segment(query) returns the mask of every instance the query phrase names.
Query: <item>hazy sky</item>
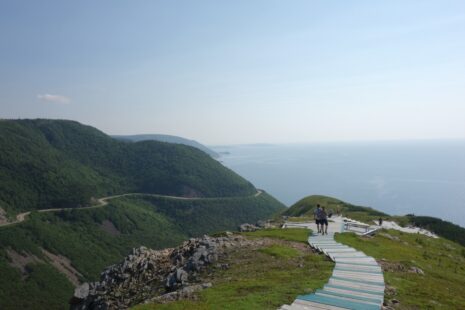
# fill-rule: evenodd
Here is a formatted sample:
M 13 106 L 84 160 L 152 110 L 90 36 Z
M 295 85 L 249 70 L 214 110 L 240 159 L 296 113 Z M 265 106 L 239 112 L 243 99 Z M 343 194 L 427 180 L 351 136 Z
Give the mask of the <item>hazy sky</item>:
M 159 133 L 173 134 L 195 139 L 208 144 L 306 142 L 310 141 L 433 138 L 465 138 L 465 1 L 309 1 L 137 1 L 94 1 L 0 0 L 0 118 L 56 118 L 73 119 L 96 127 L 110 134 Z

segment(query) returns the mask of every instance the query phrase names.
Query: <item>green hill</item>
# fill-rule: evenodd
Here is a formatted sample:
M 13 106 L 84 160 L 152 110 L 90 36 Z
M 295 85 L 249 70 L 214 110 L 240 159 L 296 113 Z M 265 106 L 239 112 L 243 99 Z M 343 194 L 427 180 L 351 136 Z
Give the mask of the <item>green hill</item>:
M 351 218 L 363 221 L 368 221 L 382 217 L 384 218 L 389 216 L 389 215 L 368 207 L 358 206 L 327 196 L 317 195 L 311 195 L 313 196 L 308 196 L 300 200 L 287 209 L 283 211 L 282 215 L 293 217 L 308 217 L 313 218 L 313 213 L 318 203 L 321 207 L 326 207 L 327 211 L 332 211 L 333 215 L 339 213 Z
M 131 141 L 135 142 L 152 140 L 157 141 L 171 143 L 181 144 L 191 146 L 201 150 L 209 155 L 214 158 L 218 158 L 220 155 L 214 151 L 210 149 L 204 145 L 194 140 L 186 139 L 178 136 L 158 134 L 142 134 L 138 135 L 115 135 L 111 137 L 121 140 Z
M 253 185 L 200 150 L 188 146 L 154 141 L 126 142 L 114 139 L 94 128 L 70 121 L 40 120 L 0 120 L 0 208 L 7 211 L 10 218 L 20 212 L 33 211 L 25 221 L 11 226 L 0 226 L 0 309 L 64 309 L 76 283 L 84 281 L 96 280 L 104 267 L 117 262 L 133 248 L 143 245 L 153 248 L 161 248 L 173 246 L 188 238 L 227 229 L 234 230 L 239 224 L 267 218 L 283 210 L 285 206 L 266 193 L 257 191 Z M 109 205 L 85 209 L 79 207 L 91 205 L 92 198 L 125 193 L 143 193 L 109 200 Z M 64 211 L 42 213 L 36 210 L 69 207 Z M 180 196 L 184 199 L 155 196 L 150 194 Z
M 416 216 L 411 214 L 406 216 L 408 222 L 414 225 L 431 231 L 438 235 L 465 246 L 465 228 L 462 227 L 453 223 L 436 218 L 427 216 Z
M 256 192 L 255 188 L 248 182 L 201 151 L 190 146 L 152 141 L 145 141 L 136 143 L 119 141 L 110 137 L 94 128 L 71 121 L 51 120 L 1 120 L 0 125 L 0 199 L 0 207 L 10 213 L 35 209 L 63 207 L 75 207 L 89 204 L 90 198 L 130 192 L 154 193 L 181 196 L 215 197 L 251 195 Z
M 426 229 L 444 238 L 465 246 L 465 228 L 459 226 L 450 222 L 437 218 L 425 216 L 416 216 L 411 214 L 403 216 L 392 216 L 368 207 L 358 206 L 330 197 L 318 195 L 314 195 L 303 198 L 287 209 L 282 212 L 282 215 L 291 217 L 294 220 L 306 220 L 313 219 L 313 213 L 318 203 L 330 210 L 335 214 L 339 211 L 344 216 L 370 224 L 381 217 L 385 220 L 391 220 L 396 222 L 402 226 L 412 225 Z

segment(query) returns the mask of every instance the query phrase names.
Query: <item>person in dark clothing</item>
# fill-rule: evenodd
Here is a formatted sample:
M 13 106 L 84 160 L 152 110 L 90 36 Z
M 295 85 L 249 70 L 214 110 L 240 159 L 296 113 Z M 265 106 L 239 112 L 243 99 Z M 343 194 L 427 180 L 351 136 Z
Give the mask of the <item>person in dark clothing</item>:
M 379 226 L 382 226 L 383 220 L 382 218 L 379 218 Z
M 322 207 L 319 218 L 320 218 L 320 222 L 321 230 L 323 235 L 326 234 L 326 235 L 328 234 L 327 229 L 328 231 L 328 225 L 327 214 L 325 208 L 326 207 Z
M 317 204 L 317 207 L 314 212 L 314 217 L 317 227 L 318 232 L 319 234 L 322 230 L 322 224 L 320 228 L 320 221 L 319 216 L 321 212 L 321 209 L 319 204 Z

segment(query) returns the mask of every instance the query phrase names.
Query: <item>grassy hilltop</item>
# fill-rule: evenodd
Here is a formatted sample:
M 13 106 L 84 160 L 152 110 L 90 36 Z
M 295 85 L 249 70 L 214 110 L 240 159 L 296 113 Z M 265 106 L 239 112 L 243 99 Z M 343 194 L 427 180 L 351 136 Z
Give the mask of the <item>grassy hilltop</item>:
M 327 212 L 332 211 L 334 215 L 338 212 L 348 217 L 367 222 L 382 217 L 384 218 L 389 216 L 384 213 L 368 207 L 357 206 L 331 197 L 319 195 L 311 195 L 313 196 L 308 196 L 300 200 L 287 209 L 283 211 L 282 215 L 307 219 L 313 219 L 313 213 L 318 203 L 320 205 L 327 208 Z
M 368 207 L 356 206 L 331 197 L 321 196 L 310 196 L 302 199 L 288 209 L 284 210 L 282 214 L 290 217 L 290 220 L 297 221 L 313 220 L 313 212 L 318 204 L 334 211 L 339 210 L 342 215 L 371 224 L 380 217 L 386 220 L 395 221 L 402 225 L 413 225 L 430 230 L 441 237 L 437 239 L 418 234 L 410 234 L 392 230 L 381 230 L 372 237 L 361 237 L 351 233 L 336 234 L 336 240 L 363 252 L 368 255 L 374 257 L 382 266 L 387 286 L 384 300 L 395 306 L 395 309 L 460 309 L 465 308 L 465 299 L 462 293 L 465 282 L 465 229 L 455 224 L 431 217 L 410 215 L 402 216 L 391 216 Z
M 317 195 L 313 195 L 301 199 L 289 208 L 283 211 L 282 215 L 290 217 L 290 220 L 298 221 L 313 220 L 313 213 L 316 208 L 317 204 L 326 207 L 327 211 L 332 210 L 335 215 L 337 210 L 344 216 L 370 224 L 374 224 L 373 221 L 377 221 L 380 218 L 397 222 L 401 226 L 413 225 L 419 227 L 429 230 L 440 236 L 465 246 L 465 228 L 447 221 L 432 217 L 424 216 L 417 216 L 410 214 L 403 216 L 392 216 L 369 207 L 359 206 L 348 203 L 332 197 Z

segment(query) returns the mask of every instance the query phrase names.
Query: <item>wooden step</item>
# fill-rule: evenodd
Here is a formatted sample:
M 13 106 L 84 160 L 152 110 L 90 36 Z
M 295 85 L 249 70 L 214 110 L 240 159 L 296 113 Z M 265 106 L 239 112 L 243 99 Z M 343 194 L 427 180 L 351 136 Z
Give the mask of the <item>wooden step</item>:
M 325 286 L 323 290 L 321 290 L 327 293 L 338 294 L 342 296 L 351 296 L 354 298 L 361 298 L 366 300 L 370 300 L 379 304 L 383 302 L 384 297 L 378 294 L 374 294 L 346 289 L 338 288 L 329 286 Z
M 304 307 L 305 310 L 347 310 L 348 308 L 341 307 L 323 304 L 305 300 L 296 299 L 292 305 L 300 306 Z
M 322 296 L 315 295 L 307 295 L 299 296 L 298 299 L 326 305 L 349 309 L 364 310 L 379 310 L 381 306 L 370 304 L 364 303 L 338 299 L 338 298 Z
M 344 290 L 361 293 L 371 295 L 374 299 L 377 295 L 380 298 L 384 299 L 384 291 L 375 291 L 368 289 L 356 288 L 351 286 L 347 286 L 343 284 L 333 284 L 329 283 L 324 286 L 325 291 L 326 290 Z
M 384 286 L 373 284 L 362 283 L 352 280 L 345 279 L 345 280 L 330 278 L 328 284 L 338 285 L 354 289 L 359 289 L 374 292 L 384 293 Z
M 355 296 L 346 295 L 335 293 L 328 291 L 318 291 L 314 294 L 317 296 L 321 296 L 334 298 L 339 299 L 344 301 L 344 300 L 348 301 L 361 303 L 368 304 L 376 306 L 380 306 L 382 304 L 377 300 L 372 300 Z

